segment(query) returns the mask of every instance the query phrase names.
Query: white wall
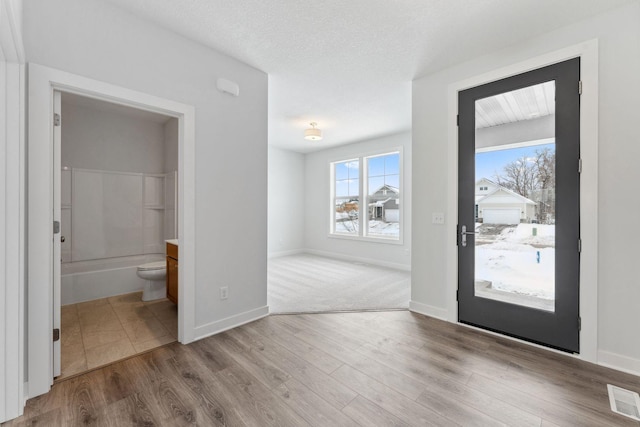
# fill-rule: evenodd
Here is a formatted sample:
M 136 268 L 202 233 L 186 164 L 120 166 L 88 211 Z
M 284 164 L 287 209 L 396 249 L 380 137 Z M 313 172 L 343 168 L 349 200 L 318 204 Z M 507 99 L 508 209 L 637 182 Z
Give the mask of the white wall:
M 179 161 L 178 156 L 179 133 L 178 126 L 178 120 L 174 118 L 170 118 L 164 125 L 164 167 L 163 172 L 167 173 L 178 170 Z
M 640 4 L 636 2 L 629 5 L 497 52 L 413 81 L 413 154 L 414 216 L 447 209 L 446 179 L 451 166 L 447 161 L 448 122 L 447 112 L 448 106 L 447 89 L 450 84 L 594 38 L 599 38 L 599 168 L 598 188 L 592 188 L 599 194 L 598 255 L 598 288 L 599 292 L 598 323 L 599 361 L 640 373 L 640 342 L 637 338 L 637 327 L 640 323 L 638 273 L 636 268 L 638 251 L 634 233 L 630 233 L 636 213 L 640 211 L 640 198 L 628 196 L 637 193 L 635 186 L 640 179 L 640 171 L 635 162 L 640 156 L 636 124 L 640 121 L 640 110 L 637 106 L 640 93 Z M 414 223 L 412 286 L 412 301 L 432 307 L 437 310 L 446 310 L 446 278 L 447 252 L 442 250 L 447 240 L 455 238 L 445 232 L 448 228 L 431 224 L 429 220 Z M 456 221 L 449 212 L 446 221 Z
M 310 251 L 322 254 L 351 257 L 399 268 L 411 269 L 412 218 L 411 211 L 412 192 L 411 173 L 411 134 L 407 132 L 306 154 L 305 179 L 305 248 Z M 403 178 L 404 188 L 402 188 L 403 218 L 403 235 L 404 239 L 402 244 L 384 243 L 329 237 L 330 215 L 330 162 L 342 160 L 357 156 L 372 154 L 399 147 L 403 147 Z
M 32 0 L 24 4 L 24 39 L 28 61 L 59 69 L 116 85 L 194 106 L 196 113 L 195 133 L 196 229 L 195 256 L 195 325 L 199 334 L 204 335 L 218 331 L 223 325 L 227 327 L 244 313 L 263 310 L 266 306 L 266 254 L 267 226 L 266 215 L 260 215 L 267 203 L 267 75 L 262 72 L 131 15 L 106 2 L 95 0 Z M 229 78 L 239 83 L 241 95 L 236 98 L 217 91 L 214 86 L 217 77 Z M 229 286 L 229 298 L 222 302 L 219 297 L 220 286 Z M 216 208 L 221 200 L 225 205 L 234 204 L 233 212 Z
M 63 167 L 101 170 L 108 171 L 146 173 L 164 173 L 164 123 L 99 109 L 76 105 L 66 102 L 63 93 L 62 110 L 62 130 L 61 161 Z
M 304 247 L 304 234 L 305 212 L 304 206 L 305 194 L 305 156 L 299 153 L 269 146 L 268 153 L 269 157 L 268 162 L 268 253 L 270 257 L 285 255 L 301 251 Z

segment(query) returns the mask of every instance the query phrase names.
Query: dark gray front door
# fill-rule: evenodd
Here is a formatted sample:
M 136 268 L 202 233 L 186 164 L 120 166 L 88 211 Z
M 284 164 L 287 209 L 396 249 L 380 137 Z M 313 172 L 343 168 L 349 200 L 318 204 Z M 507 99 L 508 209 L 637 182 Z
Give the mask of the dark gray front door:
M 570 352 L 579 352 L 579 158 L 580 60 L 577 58 L 459 92 L 458 285 L 458 321 Z

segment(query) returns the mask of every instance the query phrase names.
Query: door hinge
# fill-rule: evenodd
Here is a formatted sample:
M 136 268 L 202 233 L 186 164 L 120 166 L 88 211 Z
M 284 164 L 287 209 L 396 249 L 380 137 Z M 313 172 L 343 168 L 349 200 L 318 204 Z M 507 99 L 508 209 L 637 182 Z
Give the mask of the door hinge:
M 60 114 L 56 113 L 54 113 L 53 122 L 54 126 L 58 127 L 59 126 L 61 125 L 61 118 Z
M 581 331 L 581 318 L 582 317 L 578 316 L 578 331 Z
M 460 291 L 456 290 L 456 301 L 459 301 L 459 292 Z
M 53 221 L 53 233 L 56 234 L 60 233 L 60 222 L 58 221 Z
M 582 160 L 580 157 L 578 160 L 578 173 L 582 173 Z
M 460 122 L 459 118 L 459 115 L 458 114 L 456 120 L 456 124 L 458 127 Z
M 60 337 L 60 329 L 56 328 L 57 329 L 53 329 L 53 342 L 55 342 L 59 341 Z
M 582 95 L 583 91 L 583 84 L 581 80 L 578 83 L 578 91 L 579 95 Z
M 578 253 L 581 253 L 582 247 L 581 239 L 578 239 Z

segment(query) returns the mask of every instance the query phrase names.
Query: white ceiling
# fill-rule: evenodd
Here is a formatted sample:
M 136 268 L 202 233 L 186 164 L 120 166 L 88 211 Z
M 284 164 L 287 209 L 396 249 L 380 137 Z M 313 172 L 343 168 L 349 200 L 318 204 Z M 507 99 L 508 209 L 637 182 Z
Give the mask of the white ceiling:
M 286 0 L 105 0 L 187 37 L 269 73 L 269 145 L 307 152 L 411 129 L 411 80 L 583 19 L 634 0 L 324 0 L 309 1 Z M 303 140 L 303 131 L 312 120 L 324 131 L 324 140 L 317 142 Z
M 476 129 L 480 129 L 539 118 L 546 116 L 555 114 L 555 81 L 551 81 L 477 100 L 475 103 L 475 125 Z

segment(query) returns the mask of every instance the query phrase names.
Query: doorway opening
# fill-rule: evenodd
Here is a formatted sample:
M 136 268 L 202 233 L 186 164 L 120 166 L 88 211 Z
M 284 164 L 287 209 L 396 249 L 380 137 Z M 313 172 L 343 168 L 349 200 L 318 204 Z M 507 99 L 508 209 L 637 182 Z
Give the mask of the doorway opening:
M 57 90 L 54 94 L 54 110 L 60 109 L 54 125 L 54 219 L 60 220 L 60 232 L 54 239 L 54 320 L 59 316 L 59 352 L 54 350 L 54 375 L 58 381 L 174 341 L 178 335 L 178 309 L 176 303 L 167 299 L 167 241 L 178 238 L 178 199 L 179 139 L 177 118 Z
M 60 271 L 54 273 L 54 268 L 60 268 L 62 235 L 56 223 L 61 221 L 61 204 L 55 212 L 54 200 L 61 200 L 61 193 L 54 195 L 54 190 L 61 191 L 61 184 L 54 185 L 54 179 L 61 179 L 61 172 L 60 149 L 54 150 L 55 138 L 61 138 L 61 126 L 54 126 L 61 111 L 61 92 L 73 94 L 146 112 L 151 112 L 178 119 L 178 198 L 177 209 L 180 256 L 178 314 L 178 327 L 177 340 L 184 344 L 193 342 L 195 333 L 195 264 L 194 260 L 195 246 L 195 131 L 195 111 L 193 106 L 173 101 L 36 64 L 30 64 L 28 76 L 29 107 L 28 114 L 29 141 L 27 154 L 28 164 L 28 219 L 27 254 L 29 291 L 27 297 L 27 314 L 21 330 L 28 330 L 24 337 L 29 350 L 26 362 L 29 378 L 28 398 L 47 393 L 59 373 L 61 340 L 55 340 L 61 321 L 60 310 L 54 310 L 61 306 Z M 60 166 L 54 169 L 54 157 Z

